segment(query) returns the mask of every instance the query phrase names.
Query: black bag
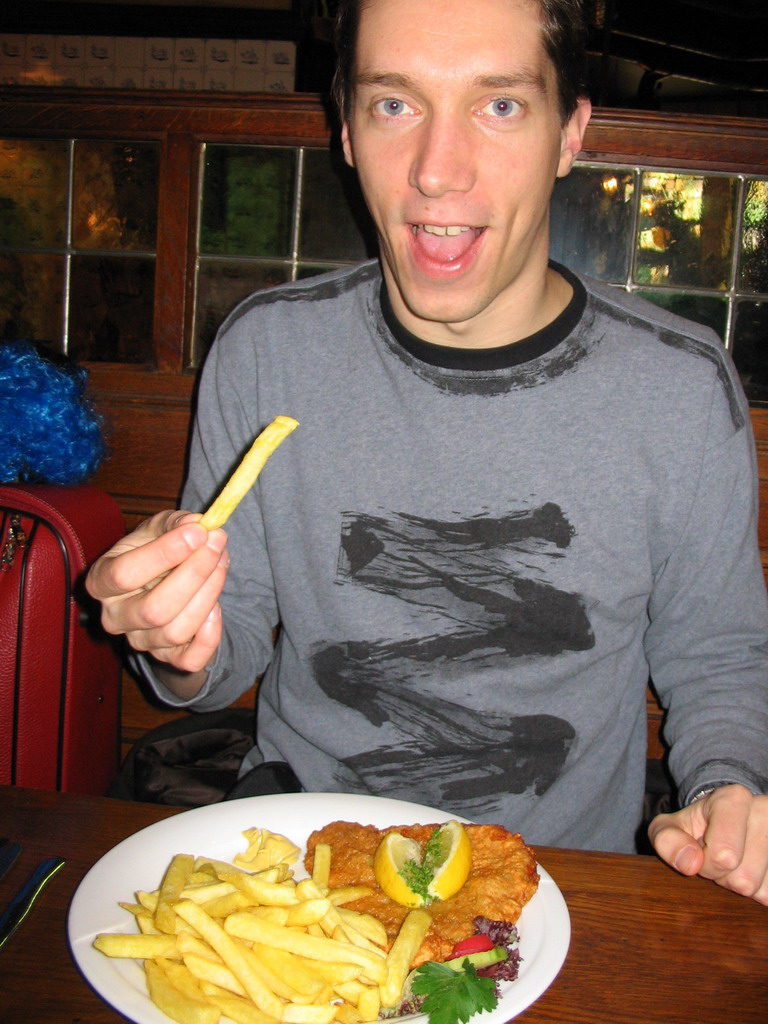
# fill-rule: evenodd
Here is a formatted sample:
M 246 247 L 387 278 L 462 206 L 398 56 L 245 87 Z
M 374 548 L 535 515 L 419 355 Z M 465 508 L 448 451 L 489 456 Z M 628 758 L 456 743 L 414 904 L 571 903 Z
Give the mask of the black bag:
M 255 767 L 241 777 L 225 797 L 226 801 L 245 797 L 301 792 L 302 786 L 292 769 L 286 762 L 265 762 Z
M 123 799 L 177 806 L 193 807 L 221 801 L 236 782 L 242 760 L 254 743 L 255 712 L 251 709 L 237 708 L 213 712 L 187 714 L 151 730 L 135 743 L 126 757 L 119 773 L 106 795 Z
M 135 743 L 126 757 L 119 774 L 106 794 L 115 798 L 175 806 L 196 807 L 238 797 L 300 791 L 301 787 L 289 766 L 281 762 L 264 763 L 237 779 L 244 756 L 254 745 L 255 711 L 244 708 L 231 708 L 213 712 L 188 714 L 151 730 Z

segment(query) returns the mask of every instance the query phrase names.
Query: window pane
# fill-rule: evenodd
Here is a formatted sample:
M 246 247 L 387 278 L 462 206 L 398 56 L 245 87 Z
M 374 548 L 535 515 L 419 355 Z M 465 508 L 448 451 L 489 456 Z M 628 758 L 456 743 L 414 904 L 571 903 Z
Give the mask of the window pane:
M 296 280 L 302 280 L 328 273 L 336 269 L 341 269 L 345 264 L 331 265 L 315 265 L 309 263 L 305 264 L 298 264 L 296 271 Z
M 743 230 L 740 265 L 739 287 L 744 290 L 768 294 L 768 180 L 753 180 L 747 184 L 743 222 Z
M 660 291 L 638 291 L 638 294 L 673 313 L 711 328 L 724 340 L 726 331 L 728 306 L 725 298 L 712 297 L 682 292 Z
M 16 140 L 0 140 L 0 245 L 49 248 L 62 247 L 66 240 L 66 208 L 68 177 L 68 146 L 67 142 Z
M 768 302 L 756 302 L 742 301 L 737 304 L 734 333 L 733 358 L 740 375 L 748 400 L 755 402 L 768 403 Z
M 69 354 L 73 359 L 131 363 L 150 362 L 152 350 L 152 330 L 154 295 L 154 259 L 141 257 L 75 256 L 72 260 L 70 294 Z
M 255 291 L 284 283 L 289 279 L 289 265 L 279 263 L 212 260 L 201 260 L 198 272 L 195 332 L 193 351 L 193 365 L 197 365 L 204 357 L 225 317 L 240 301 Z
M 627 281 L 632 247 L 632 201 L 635 191 L 634 173 L 625 169 L 575 167 L 567 177 L 557 180 L 551 204 L 551 235 L 550 254 L 553 259 L 573 269 L 602 280 L 618 283 Z
M 724 289 L 729 286 L 732 257 L 737 180 L 728 177 L 684 175 L 673 172 L 645 171 L 642 176 L 636 272 L 636 281 L 641 284 L 678 285 Z
M 61 255 L 31 254 L 0 254 L 0 332 L 4 341 L 24 340 L 48 343 L 57 350 L 61 349 L 62 333 L 62 303 L 64 272 L 64 259 Z
M 155 249 L 159 166 L 159 147 L 157 143 L 91 142 L 77 142 L 75 146 L 72 238 L 75 248 L 85 249 L 131 251 Z
M 360 190 L 356 173 L 346 163 L 341 152 L 323 149 L 304 151 L 299 255 L 303 261 L 355 262 L 376 254 L 378 250 L 375 230 Z
M 269 258 L 289 258 L 292 253 L 292 228 L 296 170 L 296 150 L 284 148 L 207 145 L 205 152 L 204 174 L 200 237 L 200 253 L 227 255 L 244 255 Z

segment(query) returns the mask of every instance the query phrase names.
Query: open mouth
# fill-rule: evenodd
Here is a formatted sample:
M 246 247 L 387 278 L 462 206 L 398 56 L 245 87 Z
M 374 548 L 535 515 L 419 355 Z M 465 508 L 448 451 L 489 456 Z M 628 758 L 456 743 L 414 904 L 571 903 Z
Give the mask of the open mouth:
M 455 263 L 465 255 L 480 236 L 484 229 L 465 225 L 412 224 L 411 229 L 415 245 L 420 253 L 432 261 L 443 264 Z

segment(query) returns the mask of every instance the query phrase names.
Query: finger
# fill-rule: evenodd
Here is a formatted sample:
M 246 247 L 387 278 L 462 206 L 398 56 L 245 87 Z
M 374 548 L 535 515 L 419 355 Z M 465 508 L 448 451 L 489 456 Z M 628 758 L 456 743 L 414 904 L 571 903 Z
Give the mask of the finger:
M 219 552 L 225 541 L 218 536 L 214 538 L 195 523 L 185 523 L 147 545 L 141 547 L 115 561 L 112 575 L 118 594 L 147 589 L 174 569 L 184 564 L 198 551 L 207 546 Z
M 164 615 L 171 609 L 173 613 L 164 621 L 157 636 L 153 636 L 154 630 L 149 631 L 150 642 L 177 647 L 185 647 L 196 637 L 217 605 L 224 585 L 229 563 L 228 553 L 224 551 L 208 577 L 195 577 L 188 598 L 180 600 L 181 589 L 177 587 L 175 577 L 183 572 L 189 576 L 196 565 L 191 562 L 176 570 L 159 585 L 154 599 L 159 601 L 159 611 Z M 168 599 L 164 597 L 164 590 L 169 593 Z
M 176 646 L 188 642 L 218 599 L 223 581 L 208 584 L 217 569 L 228 564 L 228 553 L 207 544 L 194 552 L 167 574 L 155 587 L 148 590 L 144 588 L 103 603 L 102 620 L 109 633 L 125 633 L 136 650 L 152 650 L 156 647 Z M 182 620 L 174 630 L 173 624 L 186 614 L 188 624 L 184 629 Z M 190 606 L 197 608 L 192 617 L 187 614 Z
M 205 546 L 216 552 L 222 551 L 226 545 L 227 537 L 223 530 L 207 529 L 205 536 Z M 187 513 L 178 513 L 178 518 L 176 522 L 170 521 L 167 529 L 172 530 L 179 526 L 198 523 L 201 518 L 199 513 L 192 516 Z M 143 591 L 153 589 L 168 575 L 170 569 L 160 573 L 142 586 Z M 199 533 L 195 532 L 189 536 L 193 536 L 196 544 L 199 539 Z
M 719 788 L 701 801 L 701 808 L 706 820 L 706 826 L 702 838 L 704 860 L 700 873 L 705 877 L 718 881 L 739 867 L 743 859 L 747 845 L 749 824 L 754 797 L 745 787 L 733 785 Z
M 157 660 L 165 662 L 184 672 L 196 673 L 212 663 L 221 640 L 221 631 L 222 619 L 220 606 L 216 605 L 191 641 L 186 645 L 153 651 L 153 655 Z
M 159 516 L 125 538 L 94 564 L 89 574 L 88 589 L 92 596 L 102 601 L 138 591 L 152 580 L 179 565 L 195 551 L 206 545 L 222 548 L 226 542 L 221 531 L 210 534 L 195 521 L 183 520 L 178 526 L 173 519 L 162 518 L 169 525 L 169 531 L 157 533 Z M 183 517 L 185 513 L 174 513 Z
M 736 868 L 715 879 L 722 885 L 733 891 L 762 903 L 768 905 L 768 796 L 754 796 L 750 795 L 750 805 L 743 853 Z
M 683 828 L 676 824 L 672 815 L 660 815 L 651 822 L 648 831 L 649 839 L 660 858 L 680 873 L 687 876 L 697 875 L 704 861 L 704 851 L 694 837 Z

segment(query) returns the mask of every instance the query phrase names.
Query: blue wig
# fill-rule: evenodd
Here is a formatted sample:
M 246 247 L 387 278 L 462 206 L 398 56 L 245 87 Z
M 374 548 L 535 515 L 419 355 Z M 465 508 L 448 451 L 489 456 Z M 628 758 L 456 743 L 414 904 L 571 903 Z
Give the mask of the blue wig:
M 0 342 L 0 483 L 27 482 L 71 485 L 82 483 L 95 473 L 106 455 L 103 421 L 85 396 L 87 374 L 84 369 L 62 359 L 60 365 L 39 353 L 33 345 L 25 341 Z

